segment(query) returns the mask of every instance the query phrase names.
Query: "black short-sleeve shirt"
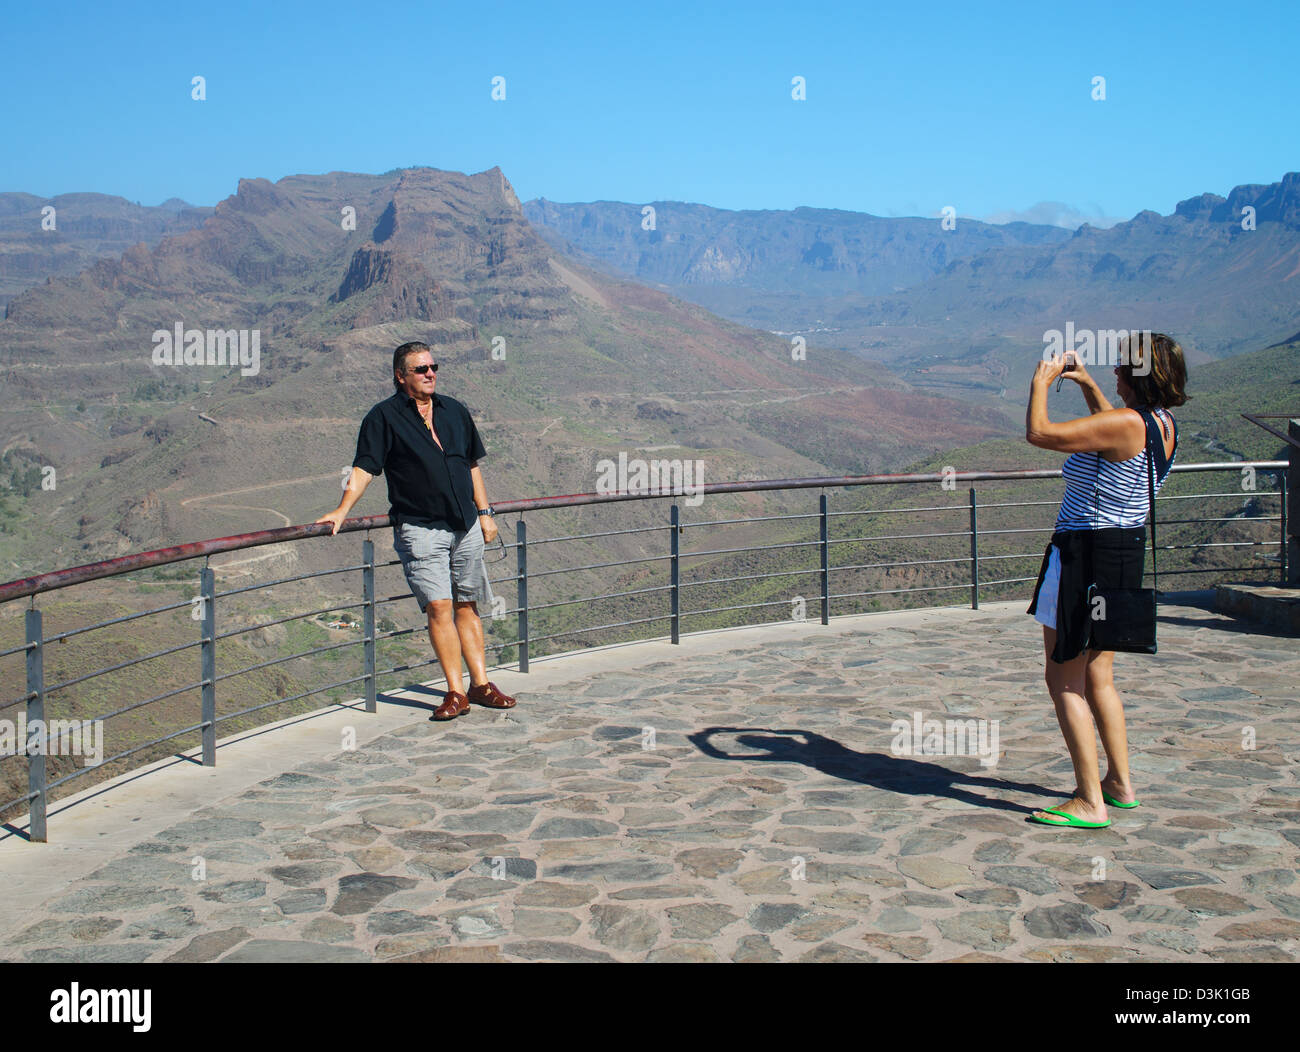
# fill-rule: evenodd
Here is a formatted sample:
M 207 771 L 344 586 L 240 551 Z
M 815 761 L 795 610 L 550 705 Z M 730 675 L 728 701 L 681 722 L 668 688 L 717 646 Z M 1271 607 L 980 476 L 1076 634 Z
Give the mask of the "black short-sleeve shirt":
M 477 520 L 470 467 L 485 456 L 485 450 L 468 409 L 459 400 L 433 394 L 433 424 L 442 448 L 431 437 L 413 398 L 400 391 L 372 407 L 361 423 L 353 465 L 375 476 L 387 472 L 390 505 L 389 514 L 394 526 L 405 523 L 453 531 L 469 530 Z

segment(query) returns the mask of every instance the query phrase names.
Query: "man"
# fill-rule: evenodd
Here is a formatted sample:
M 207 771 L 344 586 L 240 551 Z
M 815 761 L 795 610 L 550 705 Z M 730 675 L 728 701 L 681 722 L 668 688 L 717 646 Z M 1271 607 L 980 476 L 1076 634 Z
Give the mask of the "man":
M 339 507 L 316 521 L 332 523 L 334 536 L 373 477 L 387 470 L 394 544 L 413 594 L 427 618 L 430 638 L 446 680 L 447 692 L 431 719 L 447 721 L 469 711 L 470 702 L 498 709 L 514 708 L 516 701 L 487 680 L 483 630 L 476 603 L 492 601 L 482 550 L 499 535 L 477 462 L 486 454 L 468 409 L 455 399 L 435 394 L 437 366 L 426 343 L 408 342 L 396 348 L 393 360 L 395 395 L 373 406 L 361 424 L 353 466 Z M 471 683 L 468 693 L 462 691 L 462 657 L 469 668 Z

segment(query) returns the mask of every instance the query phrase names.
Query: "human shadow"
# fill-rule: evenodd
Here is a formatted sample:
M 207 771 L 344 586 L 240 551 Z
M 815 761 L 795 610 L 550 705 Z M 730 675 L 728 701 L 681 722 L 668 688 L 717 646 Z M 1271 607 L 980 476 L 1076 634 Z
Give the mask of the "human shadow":
M 423 708 L 433 713 L 446 699 L 446 689 L 437 689 L 421 684 L 410 684 L 388 693 L 377 694 L 377 700 L 380 704 L 417 710 Z M 398 690 L 405 693 L 428 696 L 431 700 L 427 701 L 421 699 L 396 696 Z
M 905 795 L 943 796 L 987 808 L 1028 814 L 1042 806 L 1031 807 L 978 795 L 959 786 L 986 787 L 1000 792 L 1021 791 L 1037 795 L 1062 796 L 1062 792 L 1031 783 L 1023 783 L 950 770 L 938 764 L 909 757 L 897 757 L 889 754 L 856 752 L 825 736 L 805 730 L 775 730 L 767 728 L 712 727 L 688 736 L 701 752 L 716 759 L 770 762 L 798 763 L 834 777 Z M 715 745 L 710 739 L 715 735 L 738 733 L 737 744 L 767 752 L 752 754 L 731 754 Z M 805 740 L 801 743 L 794 740 L 798 735 Z

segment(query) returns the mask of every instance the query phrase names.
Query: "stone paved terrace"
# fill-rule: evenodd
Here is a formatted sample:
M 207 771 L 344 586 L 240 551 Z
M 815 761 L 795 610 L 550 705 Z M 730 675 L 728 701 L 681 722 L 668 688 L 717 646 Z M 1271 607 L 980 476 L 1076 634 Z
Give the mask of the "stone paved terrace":
M 974 611 L 944 608 L 745 629 L 612 648 L 535 663 L 531 675 L 502 671 L 495 679 L 522 701 L 509 715 L 478 708 L 451 724 L 427 723 L 434 687 L 388 699 L 377 716 L 339 708 L 222 746 L 215 770 L 174 760 L 51 813 L 47 846 L 1 834 L 0 959 L 26 961 L 506 960 L 511 961 L 1079 960 L 1292 961 L 1300 958 L 1298 639 L 1214 614 L 1194 596 L 1163 606 L 1159 657 L 1118 656 L 1141 808 L 1117 811 L 1108 830 L 1055 830 L 1025 822 L 1030 809 L 1058 802 L 1074 780 L 1041 677 L 1041 634 L 1018 601 Z M 893 756 L 891 723 L 920 710 L 926 717 L 977 716 L 1000 721 L 999 761 L 989 769 L 970 756 Z M 343 727 L 357 727 L 359 747 L 341 751 Z M 192 879 L 195 856 L 206 859 L 206 879 Z M 1244 727 L 1254 728 L 1256 749 L 1243 750 Z M 654 749 L 643 748 L 643 727 L 654 727 Z

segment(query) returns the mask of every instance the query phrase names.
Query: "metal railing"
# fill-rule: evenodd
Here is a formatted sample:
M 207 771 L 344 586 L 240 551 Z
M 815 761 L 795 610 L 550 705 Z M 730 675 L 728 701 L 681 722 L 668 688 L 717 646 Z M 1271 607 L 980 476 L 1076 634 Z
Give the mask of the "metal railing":
M 683 522 L 679 503 L 672 504 L 667 521 L 647 526 L 530 539 L 524 515 L 547 510 L 668 498 L 681 493 L 586 494 L 505 502 L 495 506 L 501 515 L 518 514 L 515 541 L 499 548 L 515 555 L 515 573 L 493 584 L 514 584 L 517 605 L 493 612 L 494 622 L 514 615 L 516 638 L 488 643 L 489 650 L 515 649 L 519 671 L 526 673 L 539 645 L 572 636 L 597 637 L 612 630 L 668 622 L 665 638 L 678 644 L 684 618 L 716 617 L 805 602 L 803 595 L 770 600 L 744 593 L 784 578 L 815 577 L 821 624 L 828 624 L 834 602 L 843 613 L 848 601 L 968 590 L 970 608 L 978 609 L 982 592 L 1035 580 L 1042 551 L 981 552 L 981 540 L 1050 534 L 1050 526 L 980 527 L 980 514 L 1057 507 L 1060 499 L 979 503 L 975 483 L 1013 484 L 1060 478 L 1060 470 L 963 472 L 838 477 L 707 484 L 696 491 L 701 496 L 820 489 L 816 511 Z M 44 842 L 50 793 L 96 768 L 83 767 L 49 780 L 45 763 L 49 745 L 46 698 L 103 676 L 196 649 L 198 678 L 92 718 L 105 721 L 190 692 L 198 691 L 198 721 L 100 760 L 98 768 L 198 733 L 202 765 L 215 766 L 218 726 L 356 683 L 366 712 L 376 713 L 379 678 L 434 665 L 436 658 L 377 669 L 377 645 L 421 631 L 424 626 L 377 631 L 376 611 L 386 604 L 411 600 L 409 592 L 377 598 L 376 571 L 400 565 L 399 559 L 377 564 L 369 531 L 390 525 L 386 515 L 347 520 L 339 532 L 367 531 L 359 562 L 219 591 L 213 566 L 201 567 L 198 596 L 46 636 L 36 596 L 97 580 L 227 552 L 329 535 L 329 523 L 289 527 L 193 543 L 57 571 L 0 585 L 0 604 L 30 597 L 23 644 L 0 651 L 0 660 L 25 655 L 26 692 L 13 699 L 0 694 L 0 721 L 20 706 L 28 733 L 17 737 L 27 761 L 27 793 L 0 805 L 0 813 L 25 804 L 29 809 L 29 839 Z M 188 607 L 199 626 L 198 637 L 46 685 L 45 655 L 54 643 Z M 218 672 L 216 644 L 267 629 L 354 608 L 361 613 L 360 637 Z M 1160 527 L 1233 523 L 1279 527 L 1273 537 L 1160 545 L 1160 551 L 1278 547 L 1277 570 L 1281 583 L 1288 581 L 1287 463 L 1282 461 L 1175 465 L 1174 473 L 1260 472 L 1276 476 L 1278 489 L 1251 491 L 1249 499 L 1279 498 L 1278 514 L 1159 520 Z M 360 674 L 230 712 L 218 713 L 218 686 L 295 661 L 361 647 Z M 302 581 L 359 572 L 361 599 L 217 632 L 217 607 L 234 609 L 234 598 Z M 653 554 L 567 566 L 529 567 L 529 551 L 543 546 L 651 536 L 666 530 L 670 538 Z M 667 582 L 530 604 L 529 583 L 596 573 L 602 585 L 613 568 L 648 567 L 668 561 Z M 831 511 L 826 490 L 857 487 L 939 485 L 942 492 L 956 492 L 957 483 L 969 484 L 965 502 Z M 816 519 L 816 539 L 781 540 L 775 543 L 681 550 L 685 531 L 781 522 L 781 529 L 796 530 Z M 530 635 L 530 615 L 555 617 L 561 609 L 625 599 L 634 613 L 645 613 L 651 596 L 668 599 L 644 616 Z M 683 564 L 702 559 L 725 565 L 762 552 L 795 558 L 816 548 L 815 565 L 682 580 Z M 892 572 L 912 573 L 944 566 L 942 583 L 832 592 L 832 582 L 875 570 L 884 585 Z M 882 516 L 947 515 L 960 513 L 962 526 L 918 533 L 869 532 Z M 831 556 L 842 549 L 852 559 L 873 546 L 901 544 L 920 545 L 919 558 L 836 563 Z M 682 599 L 701 587 L 725 596 L 724 585 L 738 586 L 730 598 L 755 598 L 759 601 L 684 608 Z M 1158 504 L 1230 498 L 1242 502 L 1241 491 L 1160 496 Z M 981 577 L 982 570 L 1029 559 L 1032 575 Z M 1161 570 L 1161 575 L 1272 569 L 1258 564 L 1241 567 L 1216 566 Z M 961 554 L 934 559 L 931 548 L 944 542 L 961 542 Z M 833 536 L 832 524 L 837 520 L 853 527 L 851 536 Z

